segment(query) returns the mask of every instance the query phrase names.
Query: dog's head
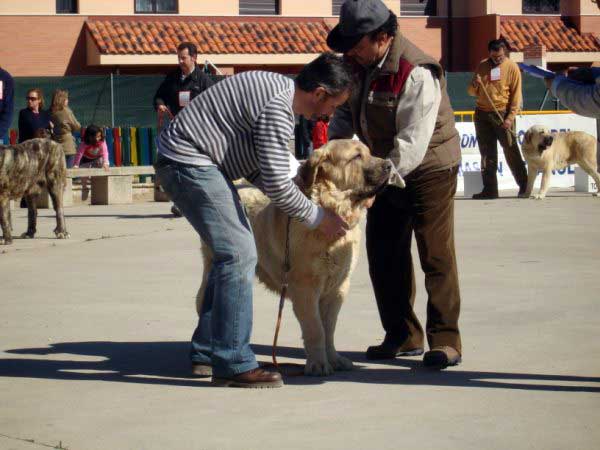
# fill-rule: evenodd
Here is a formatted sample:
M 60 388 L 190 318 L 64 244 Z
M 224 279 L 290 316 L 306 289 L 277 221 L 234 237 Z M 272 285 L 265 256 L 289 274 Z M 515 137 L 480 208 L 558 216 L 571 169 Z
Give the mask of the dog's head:
M 305 194 L 323 206 L 334 210 L 343 217 L 353 215 L 356 211 L 371 205 L 374 197 L 386 187 L 390 175 L 391 163 L 383 159 L 372 156 L 368 148 L 359 141 L 346 139 L 331 141 L 314 152 L 312 156 L 300 167 L 298 174 L 299 179 L 298 183 L 302 188 Z
M 541 154 L 548 148 L 553 144 L 554 138 L 552 134 L 549 129 L 544 126 L 540 125 L 534 125 L 526 132 L 524 137 L 523 146 L 527 148 L 532 149 L 540 154 Z

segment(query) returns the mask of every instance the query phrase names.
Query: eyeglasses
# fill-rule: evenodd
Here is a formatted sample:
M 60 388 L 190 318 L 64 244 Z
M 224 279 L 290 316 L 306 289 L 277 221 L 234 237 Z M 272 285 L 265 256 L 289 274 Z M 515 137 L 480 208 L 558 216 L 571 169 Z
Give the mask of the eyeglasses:
M 26 97 L 26 100 L 31 101 L 39 100 L 39 98 L 35 97 Z

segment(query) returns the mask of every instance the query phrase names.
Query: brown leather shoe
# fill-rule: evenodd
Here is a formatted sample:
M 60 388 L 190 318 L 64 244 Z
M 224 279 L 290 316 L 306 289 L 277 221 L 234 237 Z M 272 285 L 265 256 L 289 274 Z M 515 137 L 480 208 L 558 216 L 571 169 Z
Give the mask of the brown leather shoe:
M 192 363 L 192 373 L 194 376 L 201 377 L 208 377 L 212 376 L 212 366 L 206 364 L 196 363 Z
M 425 353 L 423 360 L 424 366 L 428 368 L 441 370 L 449 366 L 454 366 L 459 364 L 462 360 L 460 353 L 455 349 L 449 346 L 438 346 Z
M 393 359 L 399 356 L 418 356 L 423 354 L 423 348 L 415 347 L 417 348 L 409 348 L 394 344 L 384 341 L 382 344 L 368 347 L 365 355 L 366 359 L 370 360 Z
M 280 373 L 267 371 L 259 367 L 246 372 L 241 373 L 229 378 L 217 377 L 213 376 L 212 383 L 214 386 L 225 387 L 256 388 L 277 388 L 283 386 L 283 382 Z
M 499 197 L 498 193 L 497 192 L 493 192 L 485 191 L 485 190 L 481 192 L 473 195 L 471 199 L 480 200 L 485 200 L 498 199 Z

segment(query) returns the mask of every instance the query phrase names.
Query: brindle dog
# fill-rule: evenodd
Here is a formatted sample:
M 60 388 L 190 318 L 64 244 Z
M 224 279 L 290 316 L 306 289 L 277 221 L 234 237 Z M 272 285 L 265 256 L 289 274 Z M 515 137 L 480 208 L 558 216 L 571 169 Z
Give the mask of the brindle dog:
M 12 244 L 11 223 L 9 200 L 25 197 L 28 207 L 28 230 L 20 237 L 27 238 L 33 238 L 36 232 L 37 213 L 36 196 L 41 190 L 45 186 L 50 194 L 56 214 L 57 226 L 54 231 L 57 238 L 61 239 L 68 238 L 69 234 L 66 229 L 63 210 L 63 194 L 66 183 L 66 166 L 64 152 L 61 145 L 49 139 L 35 138 L 13 146 L 0 145 L 0 223 L 5 244 Z

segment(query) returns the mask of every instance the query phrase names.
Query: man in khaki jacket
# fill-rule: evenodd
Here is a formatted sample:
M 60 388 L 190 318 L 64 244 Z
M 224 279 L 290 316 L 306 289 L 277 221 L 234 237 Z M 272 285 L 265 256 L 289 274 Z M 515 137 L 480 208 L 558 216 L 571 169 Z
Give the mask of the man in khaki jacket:
M 414 356 L 422 354 L 424 349 L 424 331 L 413 309 L 416 291 L 411 249 L 413 232 L 416 239 L 428 294 L 426 334 L 430 350 L 424 354 L 424 366 L 439 369 L 458 364 L 461 360 L 461 341 L 458 326 L 460 297 L 454 241 L 453 197 L 456 190 L 460 148 L 452 110 L 446 90 L 444 71 L 438 62 L 424 53 L 399 33 L 397 18 L 381 0 L 348 0 L 342 5 L 339 24 L 330 32 L 327 41 L 329 46 L 355 64 L 355 75 L 358 83 L 346 105 L 335 112 L 328 131 L 331 139 L 352 137 L 355 132 L 375 156 L 392 160 L 394 171 L 390 184 L 368 211 L 366 237 L 370 274 L 385 336 L 383 343 L 367 348 L 367 359 L 391 359 L 397 356 Z
M 521 85 L 521 74 L 517 64 L 508 58 L 508 50 L 504 40 L 491 40 L 488 45 L 489 57 L 480 63 L 467 90 L 469 95 L 477 97 L 475 115 L 474 119 L 478 144 L 481 155 L 481 171 L 483 183 L 483 191 L 473 195 L 473 199 L 498 199 L 498 183 L 497 179 L 498 161 L 497 140 L 502 145 L 507 163 L 519 187 L 519 198 L 525 194 L 527 182 L 527 173 L 525 164 L 522 158 L 515 134 L 515 117 L 519 110 L 522 102 Z

